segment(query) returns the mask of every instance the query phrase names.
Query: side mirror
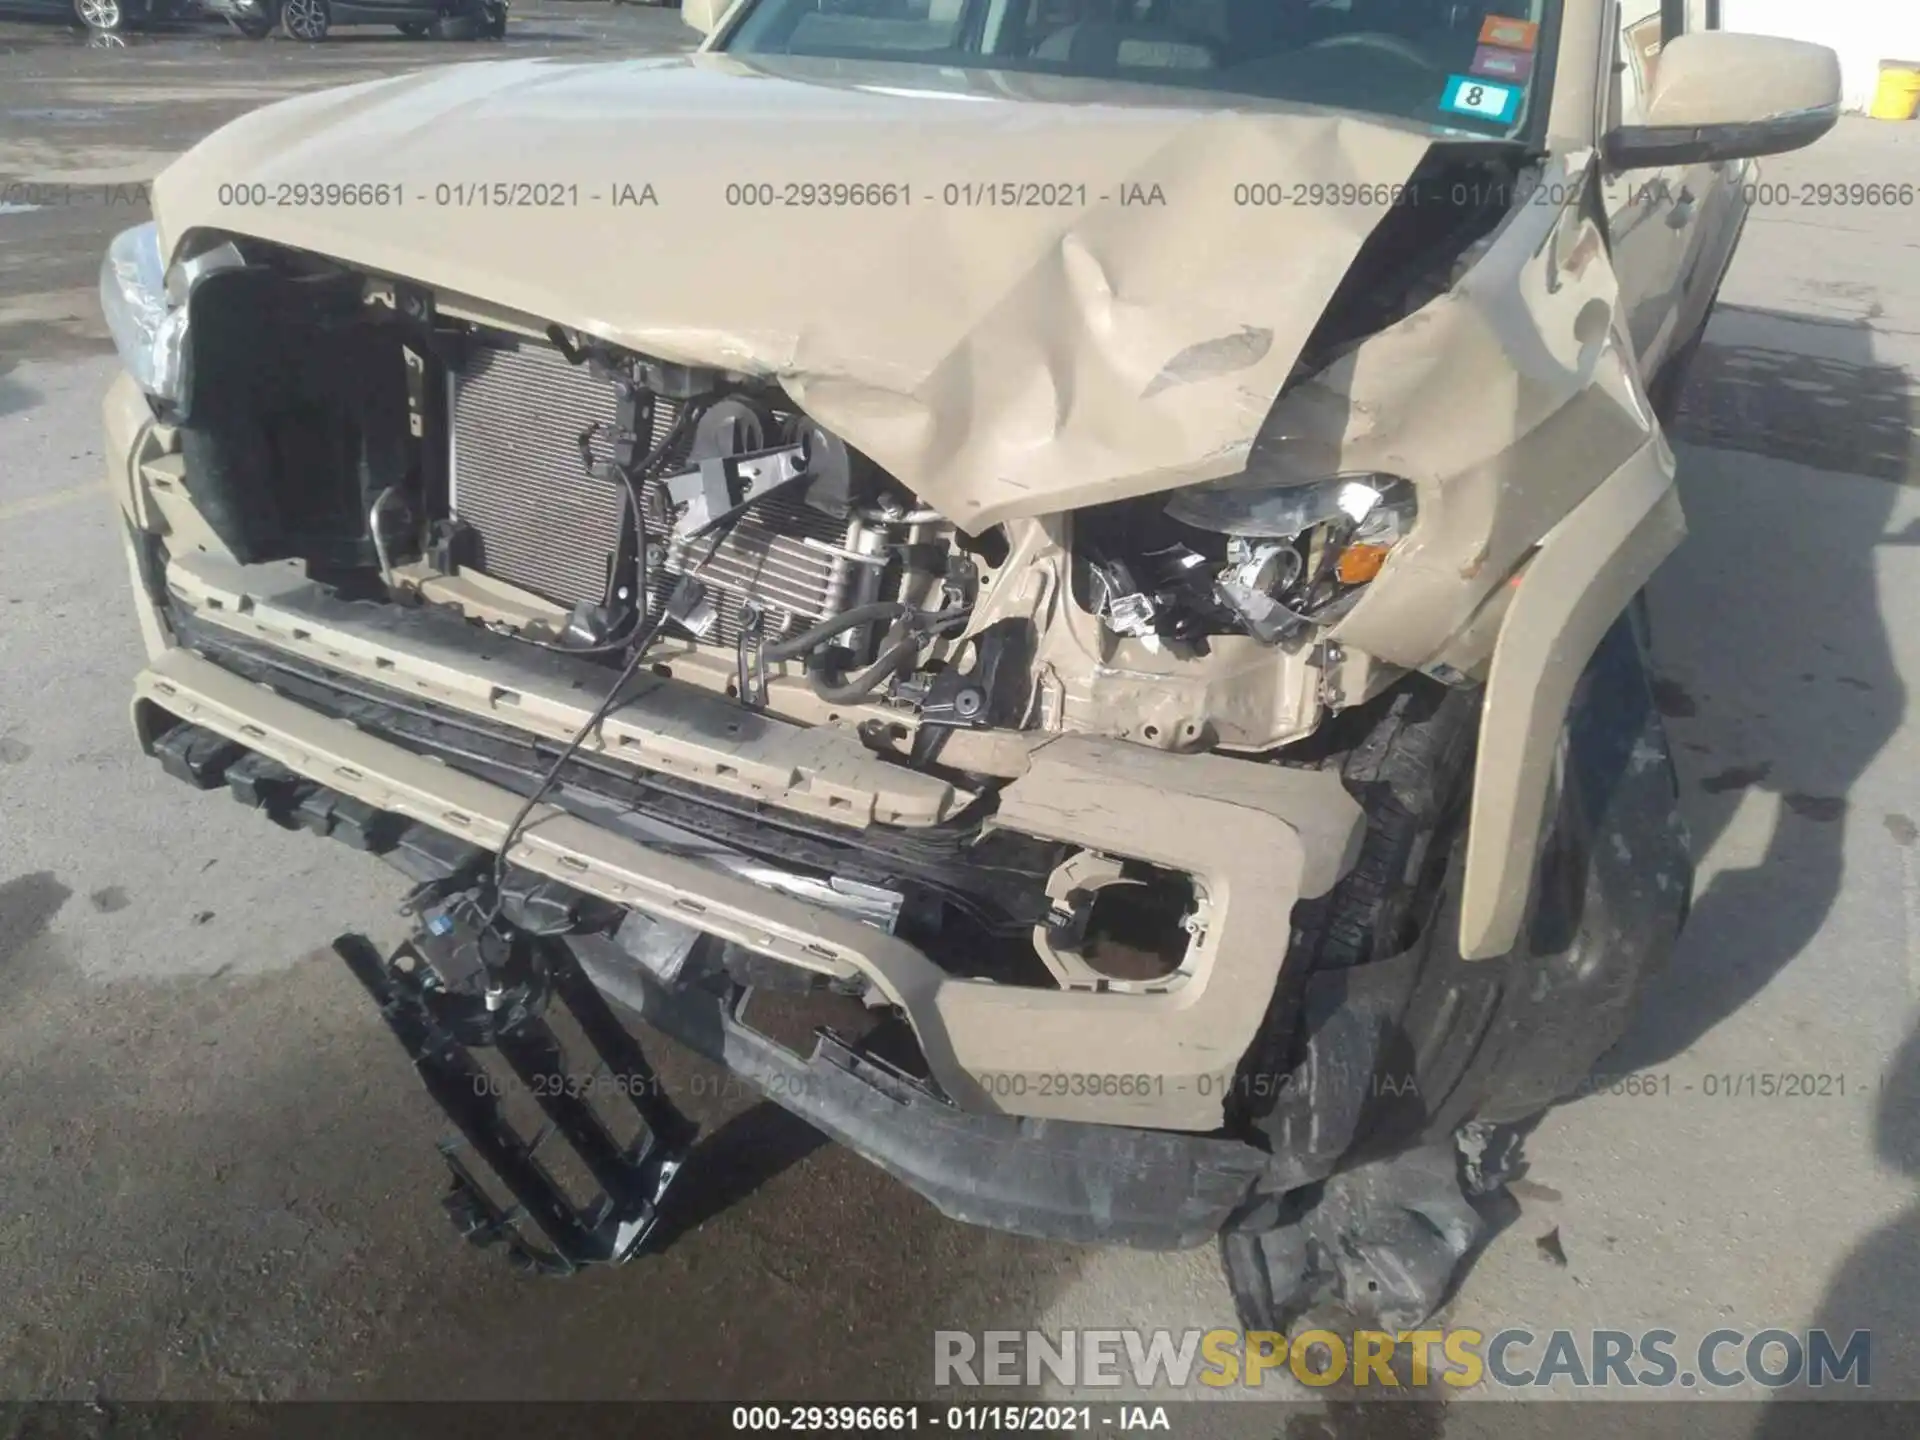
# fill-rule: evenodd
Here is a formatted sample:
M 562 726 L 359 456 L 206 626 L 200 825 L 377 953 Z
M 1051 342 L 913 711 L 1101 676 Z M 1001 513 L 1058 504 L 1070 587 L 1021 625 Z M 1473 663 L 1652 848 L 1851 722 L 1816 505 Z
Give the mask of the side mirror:
M 1841 73 L 1837 55 L 1829 47 L 1776 37 L 1706 30 L 1677 37 L 1660 52 L 1643 124 L 1619 127 L 1606 137 L 1605 154 L 1614 170 L 1759 157 L 1803 148 L 1823 136 L 1837 121 L 1841 100 Z
M 731 0 L 681 0 L 681 17 L 683 22 L 703 34 L 710 34 L 715 31 L 731 4 Z

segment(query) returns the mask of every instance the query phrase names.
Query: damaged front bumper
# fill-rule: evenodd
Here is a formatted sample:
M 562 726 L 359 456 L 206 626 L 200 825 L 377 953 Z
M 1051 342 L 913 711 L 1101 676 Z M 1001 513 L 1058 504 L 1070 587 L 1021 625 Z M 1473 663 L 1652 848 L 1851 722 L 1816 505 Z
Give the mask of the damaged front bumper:
M 1071 736 L 1034 738 L 1025 773 L 1002 788 L 989 827 L 1190 876 L 1200 914 L 1177 972 L 1148 985 L 1118 985 L 1056 975 L 1050 985 L 1009 984 L 951 973 L 906 939 L 848 913 L 550 802 L 516 835 L 510 865 L 612 909 L 653 917 L 791 967 L 895 1009 L 911 1028 L 925 1075 L 894 1068 L 822 1031 L 811 1056 L 796 1055 L 745 1024 L 723 973 L 695 962 L 667 981 L 604 939 L 582 942 L 580 959 L 600 987 L 962 1219 L 1034 1235 L 1170 1249 L 1209 1239 L 1254 1190 L 1301 1184 L 1330 1168 L 1337 1153 L 1276 1156 L 1223 1134 L 1239 1069 L 1277 987 L 1295 902 L 1324 893 L 1347 867 L 1360 835 L 1361 813 L 1335 776 Z M 526 791 L 358 713 L 316 702 L 297 677 L 333 676 L 343 695 L 375 696 L 395 715 L 421 707 L 548 744 L 578 728 L 596 693 L 571 660 L 440 627 L 432 613 L 344 603 L 305 581 L 296 565 L 238 566 L 172 533 L 173 554 L 159 558 L 141 534 L 157 493 L 121 471 L 130 563 L 150 662 L 135 681 L 134 718 L 142 744 L 203 789 L 221 785 L 284 819 L 394 859 L 418 878 L 500 846 Z M 783 723 L 662 679 L 613 714 L 592 758 L 606 769 L 659 774 L 845 834 L 929 834 L 975 800 L 949 783 L 886 763 L 843 733 Z M 109 423 L 135 476 L 152 426 L 121 386 L 108 402 Z M 247 670 L 248 653 L 289 666 L 284 678 Z
M 822 1028 L 809 1055 L 798 1054 L 754 1028 L 742 1013 L 749 990 L 732 982 L 706 951 L 666 985 L 610 938 L 592 935 L 572 942 L 576 962 L 600 993 L 711 1061 L 921 1194 L 952 1219 L 1039 1238 L 1162 1249 L 1190 1248 L 1209 1241 L 1257 1189 L 1298 1184 L 1318 1173 L 1312 1155 L 1277 1157 L 1232 1138 L 962 1110 L 931 1084 Z M 322 784 L 275 794 L 289 772 L 201 724 L 185 724 L 166 731 L 152 746 L 168 772 L 202 789 L 225 785 L 241 802 L 390 861 L 422 881 L 451 874 L 464 862 L 462 843 Z M 481 1075 L 462 1047 L 438 1046 L 403 1022 L 393 1025 L 438 1101 L 498 1174 L 514 1175 L 515 1152 L 529 1149 L 502 1129 L 476 1078 Z M 340 951 L 386 1013 L 407 1020 L 421 1007 L 395 1001 L 394 974 L 356 937 L 346 937 Z M 553 1254 L 526 1262 L 559 1273 L 583 1262 L 603 1226 L 578 1227 L 565 1216 L 542 1237 Z M 471 1208 L 482 1189 L 457 1163 L 455 1198 Z M 489 1240 L 512 1233 L 492 1210 L 482 1229 Z M 565 1087 L 528 1082 L 529 1089 L 558 1101 Z M 656 1094 L 657 1086 L 622 1086 L 621 1095 Z M 539 1211 L 508 1183 L 524 1210 Z M 626 1257 L 604 1245 L 600 1260 Z M 1318 1157 L 1329 1169 L 1337 1151 Z M 655 1134 L 676 1128 L 649 1123 Z
M 1010 1232 L 1077 1243 L 1123 1244 L 1144 1249 L 1190 1248 L 1211 1241 L 1267 1173 L 1271 1156 L 1237 1140 L 1068 1121 L 965 1113 L 912 1077 L 822 1030 L 811 1055 L 800 1056 L 754 1029 L 739 1012 L 740 997 L 712 973 L 670 990 L 623 961 L 616 948 L 602 943 L 582 947 L 581 962 L 602 990 L 672 1037 L 727 1069 L 808 1123 L 917 1191 L 951 1219 Z
M 1182 971 L 1156 990 L 1042 989 L 954 977 L 908 943 L 842 912 L 774 891 L 714 865 L 635 840 L 550 806 L 516 838 L 509 861 L 593 896 L 711 934 L 760 955 L 841 981 L 861 981 L 905 1015 L 940 1091 L 966 1110 L 1204 1132 L 1221 1126 L 1233 1079 L 1277 984 L 1294 902 L 1330 887 L 1358 837 L 1359 812 L 1332 774 L 1271 768 L 1256 772 L 1215 757 L 1173 757 L 1113 742 L 1064 737 L 1036 747 L 1028 773 L 1002 790 L 997 825 L 1183 871 L 1206 900 L 1207 920 Z M 382 814 L 400 816 L 489 850 L 504 841 L 522 797 L 295 702 L 183 648 L 169 648 L 136 679 L 136 728 L 150 748 L 178 721 L 201 726 Z M 305 633 L 300 645 L 345 657 L 344 634 L 293 624 L 286 609 L 260 598 L 242 608 L 237 600 L 219 612 L 250 628 Z M 394 647 L 368 662 L 403 685 L 415 664 Z M 739 744 L 713 763 L 748 766 L 755 747 Z

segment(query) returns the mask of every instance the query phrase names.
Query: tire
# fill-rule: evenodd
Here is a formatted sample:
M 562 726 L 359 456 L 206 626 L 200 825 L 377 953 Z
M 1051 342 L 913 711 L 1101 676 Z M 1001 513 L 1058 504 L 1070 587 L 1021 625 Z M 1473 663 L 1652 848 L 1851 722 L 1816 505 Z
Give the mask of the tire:
M 424 39 L 431 33 L 431 26 L 429 22 L 421 21 L 407 21 L 398 23 L 395 28 L 404 36 L 410 39 Z
M 1222 1261 L 1245 1328 L 1296 1333 L 1302 1323 L 1333 1330 L 1414 1328 L 1435 1312 L 1506 1206 L 1504 1183 L 1516 1173 L 1519 1137 L 1546 1108 L 1576 1091 L 1623 1032 L 1642 984 L 1667 959 L 1687 910 L 1691 879 L 1670 751 L 1650 690 L 1636 605 L 1601 639 L 1570 707 L 1526 922 L 1507 956 L 1469 963 L 1457 953 L 1458 907 L 1480 696 L 1418 679 L 1331 724 L 1320 753 L 1301 762 L 1338 770 L 1368 817 L 1357 862 L 1328 895 L 1300 906 L 1284 974 L 1300 977 L 1275 997 L 1235 1093 L 1280 1098 L 1229 1119 L 1264 1135 L 1277 1158 L 1312 1178 L 1258 1199 L 1222 1236 Z M 1312 1146 L 1329 1127 L 1334 1136 L 1315 1167 Z
M 283 0 L 280 9 L 279 23 L 291 38 L 308 43 L 319 43 L 326 38 L 331 28 L 331 10 L 328 0 Z
M 107 35 L 124 35 L 135 26 L 128 0 L 73 0 L 73 12 L 77 20 L 91 32 Z
M 467 42 L 481 38 L 483 27 L 481 19 L 474 14 L 442 14 L 433 21 L 431 32 L 435 40 L 446 42 Z

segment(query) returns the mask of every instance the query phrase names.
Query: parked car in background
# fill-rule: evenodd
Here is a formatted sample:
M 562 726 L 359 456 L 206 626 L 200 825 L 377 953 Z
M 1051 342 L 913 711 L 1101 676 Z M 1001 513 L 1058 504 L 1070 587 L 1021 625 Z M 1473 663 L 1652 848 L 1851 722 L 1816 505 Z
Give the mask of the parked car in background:
M 38 16 L 76 22 L 97 33 L 121 34 L 151 23 L 181 16 L 195 9 L 194 0 L 0 0 L 0 16 Z
M 391 25 L 409 37 L 448 40 L 500 39 L 505 33 L 509 0 L 207 0 L 206 9 L 223 17 L 245 36 L 263 38 L 279 25 L 291 38 L 311 42 L 323 41 L 336 27 L 352 25 Z M 119 4 L 128 0 L 75 0 L 75 4 Z

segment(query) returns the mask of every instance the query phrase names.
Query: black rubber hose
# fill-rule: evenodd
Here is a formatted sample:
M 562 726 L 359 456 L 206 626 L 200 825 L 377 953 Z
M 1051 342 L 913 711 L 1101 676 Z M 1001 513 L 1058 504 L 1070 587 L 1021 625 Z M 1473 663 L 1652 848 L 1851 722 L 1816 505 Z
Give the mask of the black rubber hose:
M 769 663 L 795 658 L 809 652 L 827 640 L 863 624 L 897 620 L 909 613 L 909 607 L 898 601 L 881 601 L 858 606 L 838 614 L 798 634 L 764 648 L 763 659 Z
M 810 677 L 814 693 L 829 704 L 853 704 L 868 697 L 883 684 L 904 669 L 918 651 L 920 640 L 911 633 L 895 640 L 883 649 L 878 659 L 865 670 L 849 678 L 834 680 L 827 671 L 815 671 Z

